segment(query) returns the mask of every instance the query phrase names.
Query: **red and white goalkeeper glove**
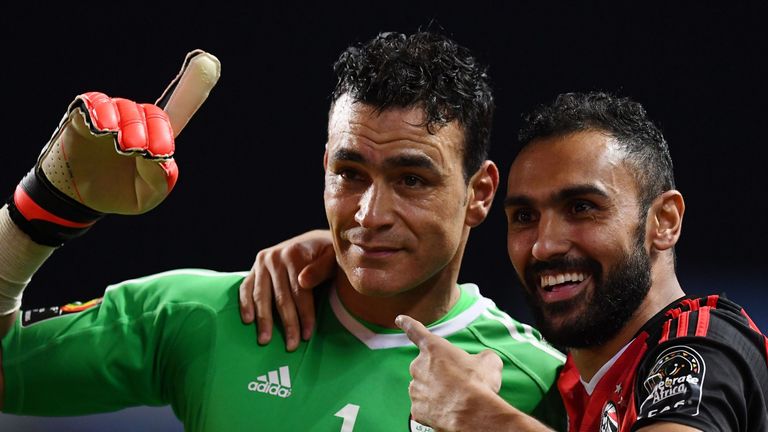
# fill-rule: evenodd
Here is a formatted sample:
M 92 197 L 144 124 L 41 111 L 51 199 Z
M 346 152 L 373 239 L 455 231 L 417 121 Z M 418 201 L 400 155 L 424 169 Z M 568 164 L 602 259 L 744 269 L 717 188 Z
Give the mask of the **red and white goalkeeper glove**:
M 127 99 L 115 98 L 96 92 L 81 94 L 72 102 L 51 139 L 43 149 L 35 166 L 20 183 L 7 204 L 12 221 L 38 244 L 59 247 L 67 240 L 80 236 L 105 214 L 141 214 L 154 208 L 168 196 L 178 177 L 178 169 L 173 157 L 175 146 L 174 139 L 205 100 L 220 76 L 220 64 L 217 57 L 197 49 L 188 54 L 179 73 L 155 104 L 138 104 Z

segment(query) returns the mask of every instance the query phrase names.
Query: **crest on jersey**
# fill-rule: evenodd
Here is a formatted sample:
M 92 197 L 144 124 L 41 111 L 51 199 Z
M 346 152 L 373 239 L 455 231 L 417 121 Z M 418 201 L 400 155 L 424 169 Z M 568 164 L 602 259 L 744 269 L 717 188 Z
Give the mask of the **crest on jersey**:
M 695 349 L 685 346 L 674 346 L 665 350 L 658 356 L 643 383 L 643 393 L 647 395 L 641 404 L 638 418 L 653 417 L 668 411 L 685 412 L 694 415 L 698 414 L 706 368 L 702 357 Z
M 611 401 L 607 401 L 603 408 L 601 415 L 600 421 L 599 432 L 619 432 L 619 415 L 615 404 Z

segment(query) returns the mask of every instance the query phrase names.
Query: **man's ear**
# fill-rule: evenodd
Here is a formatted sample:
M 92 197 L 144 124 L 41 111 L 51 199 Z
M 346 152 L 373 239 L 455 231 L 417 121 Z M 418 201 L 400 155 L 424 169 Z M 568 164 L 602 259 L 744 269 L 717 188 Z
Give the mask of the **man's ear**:
M 471 227 L 475 227 L 485 220 L 489 211 L 499 184 L 499 173 L 498 168 L 494 162 L 487 159 L 469 181 L 468 190 L 468 202 L 465 223 Z
M 654 249 L 661 251 L 671 249 L 677 242 L 680 236 L 685 206 L 684 200 L 681 193 L 676 190 L 670 190 L 663 193 L 653 201 L 650 211 L 649 223 L 650 221 L 649 233 L 651 244 Z
M 323 165 L 324 171 L 327 171 L 328 157 L 328 144 L 326 143 L 324 152 L 323 161 Z

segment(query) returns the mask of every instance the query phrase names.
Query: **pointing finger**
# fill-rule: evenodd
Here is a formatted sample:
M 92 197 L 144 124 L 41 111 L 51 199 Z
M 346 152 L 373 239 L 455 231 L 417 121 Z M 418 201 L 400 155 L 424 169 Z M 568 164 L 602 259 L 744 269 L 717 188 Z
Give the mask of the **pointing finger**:
M 432 335 L 422 323 L 406 315 L 398 315 L 395 320 L 395 324 L 403 330 L 408 338 L 420 349 L 424 349 L 430 339 L 437 336 Z

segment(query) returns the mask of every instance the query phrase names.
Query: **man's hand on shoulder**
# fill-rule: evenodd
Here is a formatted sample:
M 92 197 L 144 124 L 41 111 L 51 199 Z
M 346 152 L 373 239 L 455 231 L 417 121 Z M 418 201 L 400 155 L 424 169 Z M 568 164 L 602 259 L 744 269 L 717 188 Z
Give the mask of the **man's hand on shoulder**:
M 273 326 L 273 298 L 285 332 L 287 351 L 294 351 L 298 346 L 300 332 L 301 339 L 308 340 L 311 336 L 315 323 L 315 313 L 314 298 L 311 290 L 334 275 L 336 268 L 335 254 L 330 234 L 327 230 L 313 230 L 287 240 L 269 248 L 259 251 L 252 268 L 240 286 L 239 293 L 240 312 L 242 321 L 247 324 L 256 321 L 258 329 L 258 343 L 263 344 L 270 343 Z

